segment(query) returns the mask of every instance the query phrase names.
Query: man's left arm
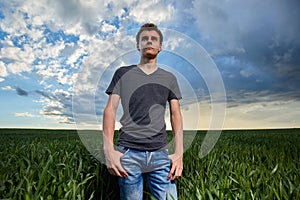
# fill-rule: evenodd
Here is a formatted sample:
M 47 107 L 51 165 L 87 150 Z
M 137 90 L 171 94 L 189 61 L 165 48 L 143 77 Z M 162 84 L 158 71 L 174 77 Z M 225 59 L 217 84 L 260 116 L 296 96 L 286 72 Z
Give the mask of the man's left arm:
M 174 138 L 175 145 L 175 149 L 174 154 L 173 154 L 169 156 L 172 161 L 172 167 L 170 172 L 168 176 L 168 179 L 174 180 L 178 178 L 182 175 L 183 167 L 183 151 L 184 153 L 183 146 L 183 124 L 181 112 L 180 107 L 179 100 L 175 99 L 171 99 L 169 103 L 170 107 L 170 112 L 172 129 Z

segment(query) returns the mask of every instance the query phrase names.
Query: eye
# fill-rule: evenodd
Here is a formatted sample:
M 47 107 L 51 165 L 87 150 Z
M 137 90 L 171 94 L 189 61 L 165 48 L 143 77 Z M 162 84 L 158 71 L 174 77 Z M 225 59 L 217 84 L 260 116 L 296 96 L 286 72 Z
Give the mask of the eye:
M 151 39 L 153 41 L 157 41 L 159 39 L 155 36 L 152 36 Z
M 142 39 L 142 41 L 146 41 L 150 38 L 147 36 L 143 36 Z

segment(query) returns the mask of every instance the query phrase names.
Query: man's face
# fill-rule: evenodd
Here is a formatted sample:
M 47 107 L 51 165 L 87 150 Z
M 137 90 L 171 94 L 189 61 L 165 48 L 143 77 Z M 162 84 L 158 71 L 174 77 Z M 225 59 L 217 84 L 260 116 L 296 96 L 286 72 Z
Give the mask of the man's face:
M 158 33 L 154 30 L 144 30 L 140 35 L 138 48 L 142 55 L 143 54 L 145 56 L 151 56 L 151 57 L 155 56 L 160 52 L 162 48 L 160 42 L 160 37 Z

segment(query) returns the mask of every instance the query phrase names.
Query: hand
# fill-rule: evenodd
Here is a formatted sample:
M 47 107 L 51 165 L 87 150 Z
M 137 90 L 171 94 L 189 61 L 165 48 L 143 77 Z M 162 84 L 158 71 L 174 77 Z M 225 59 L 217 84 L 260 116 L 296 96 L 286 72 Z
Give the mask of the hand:
M 116 176 L 125 178 L 128 177 L 128 173 L 126 171 L 122 166 L 120 160 L 120 159 L 123 154 L 120 152 L 113 149 L 114 150 L 105 151 L 105 156 L 107 168 L 110 174 Z
M 183 156 L 181 155 L 171 154 L 173 155 L 169 155 L 169 159 L 170 158 L 172 162 L 172 166 L 169 174 L 168 177 L 169 180 L 173 180 L 177 179 L 182 175 L 183 167 Z

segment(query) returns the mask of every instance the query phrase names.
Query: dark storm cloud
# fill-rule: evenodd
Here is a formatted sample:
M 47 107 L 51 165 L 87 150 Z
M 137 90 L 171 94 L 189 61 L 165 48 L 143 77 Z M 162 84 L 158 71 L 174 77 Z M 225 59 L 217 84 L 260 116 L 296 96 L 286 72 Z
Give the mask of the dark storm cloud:
M 50 94 L 49 94 L 46 92 L 38 90 L 35 90 L 35 93 L 39 94 L 46 98 L 51 99 L 55 98 Z
M 40 95 L 48 99 L 53 100 L 51 99 L 56 99 L 56 97 L 52 95 L 47 92 L 39 90 L 29 91 L 27 91 L 19 87 L 15 87 L 15 91 L 16 91 L 18 95 L 23 96 L 30 96 L 28 95 L 33 94 L 35 93 Z
M 265 95 L 273 95 L 277 98 L 296 98 L 300 99 L 298 95 L 290 95 L 295 93 L 299 93 L 300 71 L 300 37 L 299 39 L 300 25 L 299 21 L 300 15 L 300 2 L 295 0 L 286 0 L 288 1 L 275 0 L 257 1 L 259 0 L 247 1 L 230 0 L 221 2 L 207 1 L 195 1 L 193 13 L 195 20 L 194 25 L 200 29 L 199 33 L 201 40 L 199 40 L 211 54 L 223 76 L 227 93 L 234 95 L 249 92 L 254 95 L 257 93 Z M 255 95 L 249 99 L 255 101 Z
M 28 92 L 18 87 L 15 88 L 15 89 L 18 95 L 23 96 L 28 96 Z

